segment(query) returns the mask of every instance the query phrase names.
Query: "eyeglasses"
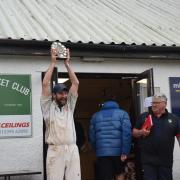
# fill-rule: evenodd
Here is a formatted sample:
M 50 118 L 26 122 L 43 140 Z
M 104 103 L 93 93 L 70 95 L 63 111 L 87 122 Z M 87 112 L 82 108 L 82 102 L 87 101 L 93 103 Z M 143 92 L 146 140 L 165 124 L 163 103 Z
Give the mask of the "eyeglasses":
M 166 102 L 164 101 L 159 101 L 157 102 L 152 102 L 152 104 L 159 104 L 163 102 Z

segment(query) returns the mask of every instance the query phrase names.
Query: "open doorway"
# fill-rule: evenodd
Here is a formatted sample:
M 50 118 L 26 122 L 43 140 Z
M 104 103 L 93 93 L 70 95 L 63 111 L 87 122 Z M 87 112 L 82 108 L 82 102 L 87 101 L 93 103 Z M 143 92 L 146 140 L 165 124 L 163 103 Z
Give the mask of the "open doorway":
M 79 97 L 77 102 L 76 109 L 77 109 L 74 116 L 75 118 L 75 122 L 77 121 L 82 125 L 85 136 L 85 141 L 80 152 L 81 165 L 82 175 L 82 180 L 93 180 L 95 179 L 96 169 L 96 159 L 95 154 L 89 144 L 88 139 L 89 124 L 92 116 L 95 112 L 99 111 L 101 107 L 101 105 L 104 101 L 106 95 L 108 94 L 112 94 L 115 98 L 121 108 L 128 112 L 128 113 L 131 117 L 132 113 L 132 98 L 131 83 L 131 79 L 124 79 L 112 77 L 111 78 L 103 77 L 94 77 L 90 78 L 79 78 L 80 83 L 79 90 Z
M 79 94 L 77 102 L 74 117 L 76 123 L 80 124 L 81 133 L 80 133 L 83 138 L 81 139 L 80 156 L 81 162 L 82 180 L 95 180 L 96 172 L 96 159 L 95 154 L 89 144 L 88 139 L 89 124 L 91 119 L 92 115 L 99 110 L 104 100 L 105 94 L 113 94 L 119 104 L 121 108 L 128 112 L 131 120 L 132 126 L 134 125 L 137 115 L 142 111 L 142 102 L 145 97 L 153 94 L 149 89 L 153 88 L 152 83 L 152 71 L 150 75 L 150 70 L 144 73 L 140 74 L 105 74 L 99 73 L 101 74 L 89 73 L 76 73 L 78 77 L 80 83 L 78 95 Z M 68 79 L 68 73 L 58 73 L 57 78 L 58 76 L 58 80 L 63 80 L 66 85 L 70 87 L 70 82 Z M 142 79 L 146 79 L 145 83 L 139 81 Z M 133 151 L 131 156 L 134 157 Z M 137 180 L 141 180 L 138 177 Z

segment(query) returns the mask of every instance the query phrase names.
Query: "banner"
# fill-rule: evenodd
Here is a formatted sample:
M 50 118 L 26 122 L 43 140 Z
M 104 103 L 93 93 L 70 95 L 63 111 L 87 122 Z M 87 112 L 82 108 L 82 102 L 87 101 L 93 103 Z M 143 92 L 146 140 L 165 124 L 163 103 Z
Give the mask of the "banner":
M 32 134 L 32 121 L 31 102 L 31 76 L 29 75 L 4 75 L 0 74 L 0 138 L 15 137 L 30 137 Z
M 180 77 L 170 77 L 169 79 L 170 89 L 171 105 L 171 107 L 172 113 L 178 116 L 180 116 Z

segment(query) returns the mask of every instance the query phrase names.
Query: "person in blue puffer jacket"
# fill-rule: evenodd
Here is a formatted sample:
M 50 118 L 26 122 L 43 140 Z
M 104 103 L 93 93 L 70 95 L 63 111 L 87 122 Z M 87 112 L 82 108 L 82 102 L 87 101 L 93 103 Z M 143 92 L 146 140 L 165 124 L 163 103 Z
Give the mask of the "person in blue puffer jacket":
M 128 113 L 120 108 L 117 102 L 111 100 L 105 102 L 102 107 L 100 111 L 96 112 L 93 116 L 90 122 L 89 136 L 92 147 L 95 150 L 97 158 L 97 174 L 98 180 L 112 180 L 116 176 L 121 176 L 124 172 L 124 163 L 130 151 L 131 145 L 131 125 Z

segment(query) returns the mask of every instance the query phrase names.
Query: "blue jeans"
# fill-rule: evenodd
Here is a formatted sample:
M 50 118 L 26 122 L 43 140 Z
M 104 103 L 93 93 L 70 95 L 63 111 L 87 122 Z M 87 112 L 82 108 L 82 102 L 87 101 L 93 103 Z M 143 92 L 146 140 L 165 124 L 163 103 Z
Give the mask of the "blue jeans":
M 146 164 L 143 164 L 143 174 L 144 172 L 143 180 L 173 180 L 172 173 L 172 167 L 158 166 Z

